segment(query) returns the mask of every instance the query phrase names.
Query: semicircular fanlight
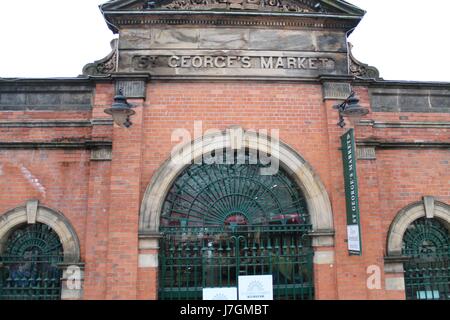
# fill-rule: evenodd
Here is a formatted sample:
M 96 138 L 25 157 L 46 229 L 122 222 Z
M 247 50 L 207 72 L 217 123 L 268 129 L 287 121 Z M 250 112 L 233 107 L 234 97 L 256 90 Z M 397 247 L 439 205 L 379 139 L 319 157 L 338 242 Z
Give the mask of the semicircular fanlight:
M 25 257 L 31 254 L 40 256 L 57 255 L 62 254 L 62 245 L 57 234 L 47 225 L 40 223 L 30 225 L 26 225 L 17 229 L 12 232 L 7 241 L 5 254 L 14 256 Z
M 435 219 L 420 218 L 410 225 L 404 235 L 403 240 L 403 254 L 410 256 L 436 254 L 447 252 L 449 248 L 450 242 L 449 232 L 440 222 Z
M 246 153 L 244 161 L 236 156 L 233 164 L 194 164 L 183 171 L 170 189 L 165 201 L 161 218 L 162 227 L 193 226 L 197 227 L 208 226 L 239 225 L 299 224 L 308 224 L 309 220 L 306 208 L 306 203 L 302 193 L 294 181 L 280 168 L 277 174 L 271 175 L 262 175 L 260 169 L 266 167 Z

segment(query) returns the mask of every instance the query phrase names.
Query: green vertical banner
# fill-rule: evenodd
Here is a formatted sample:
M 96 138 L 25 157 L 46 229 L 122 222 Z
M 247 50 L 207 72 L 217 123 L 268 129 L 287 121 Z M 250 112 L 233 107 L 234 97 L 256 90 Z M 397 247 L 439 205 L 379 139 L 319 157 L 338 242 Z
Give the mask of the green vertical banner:
M 357 157 L 356 154 L 356 149 L 354 129 L 349 129 L 341 138 L 344 170 L 345 192 L 346 201 L 347 221 L 348 251 L 350 255 L 355 255 L 362 256 L 361 237 L 360 216 L 358 192 L 358 184 L 356 164 Z

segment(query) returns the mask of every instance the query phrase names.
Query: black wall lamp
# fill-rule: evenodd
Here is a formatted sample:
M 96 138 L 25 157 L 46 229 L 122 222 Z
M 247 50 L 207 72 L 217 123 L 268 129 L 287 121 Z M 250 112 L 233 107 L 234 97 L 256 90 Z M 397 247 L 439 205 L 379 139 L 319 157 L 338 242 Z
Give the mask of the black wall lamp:
M 115 123 L 121 127 L 129 128 L 132 124 L 129 117 L 135 114 L 135 111 L 131 109 L 135 106 L 129 103 L 128 103 L 126 98 L 123 93 L 123 89 L 119 89 L 118 94 L 114 97 L 114 101 L 111 107 L 104 110 L 105 113 L 111 115 Z
M 356 96 L 355 92 L 352 92 L 348 98 L 345 101 L 338 105 L 336 105 L 332 108 L 339 110 L 339 120 L 338 125 L 343 129 L 346 125 L 344 117 L 349 118 L 350 122 L 354 124 L 358 122 L 361 118 L 369 113 L 368 109 L 363 107 L 359 104 L 359 100 Z

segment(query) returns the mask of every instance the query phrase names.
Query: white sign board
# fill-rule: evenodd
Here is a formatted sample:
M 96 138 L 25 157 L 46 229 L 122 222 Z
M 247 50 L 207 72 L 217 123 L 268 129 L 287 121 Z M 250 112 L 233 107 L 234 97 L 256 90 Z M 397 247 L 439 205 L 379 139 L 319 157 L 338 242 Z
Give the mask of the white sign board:
M 348 249 L 351 251 L 361 252 L 360 243 L 360 238 L 359 225 L 349 225 L 347 226 L 348 244 Z
M 203 291 L 203 300 L 238 300 L 237 297 L 237 288 L 233 287 L 235 288 L 204 288 Z
M 239 300 L 273 300 L 273 275 L 264 275 L 262 276 L 239 276 Z

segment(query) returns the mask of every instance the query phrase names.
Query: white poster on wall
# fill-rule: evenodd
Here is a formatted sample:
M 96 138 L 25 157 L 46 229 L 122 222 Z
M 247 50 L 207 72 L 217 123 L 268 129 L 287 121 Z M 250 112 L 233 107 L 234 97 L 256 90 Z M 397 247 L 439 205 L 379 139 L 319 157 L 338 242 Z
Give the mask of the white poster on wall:
M 273 275 L 264 275 L 262 276 L 239 276 L 239 286 L 238 284 L 239 292 L 239 300 L 273 300 Z
M 361 250 L 360 243 L 360 236 L 359 225 L 349 225 L 347 226 L 348 244 L 348 249 L 351 251 L 360 252 Z
M 231 288 L 204 288 L 203 291 L 203 300 L 237 300 L 237 289 L 238 288 L 235 287 Z

